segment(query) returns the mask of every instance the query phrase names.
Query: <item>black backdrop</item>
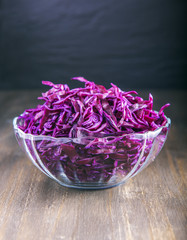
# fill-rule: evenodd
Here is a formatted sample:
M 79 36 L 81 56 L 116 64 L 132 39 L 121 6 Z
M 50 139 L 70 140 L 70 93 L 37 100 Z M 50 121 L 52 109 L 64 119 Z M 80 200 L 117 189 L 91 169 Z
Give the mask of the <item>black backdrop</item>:
M 0 0 L 0 89 L 28 88 L 37 88 L 41 86 L 41 80 L 47 80 L 65 83 L 72 77 L 81 75 L 92 81 L 104 84 L 108 87 L 110 82 L 117 84 L 123 89 L 152 88 L 184 88 L 185 84 L 186 70 L 187 66 L 186 61 L 187 44 L 185 17 L 186 9 L 186 0 Z M 73 85 L 70 81 L 69 86 Z

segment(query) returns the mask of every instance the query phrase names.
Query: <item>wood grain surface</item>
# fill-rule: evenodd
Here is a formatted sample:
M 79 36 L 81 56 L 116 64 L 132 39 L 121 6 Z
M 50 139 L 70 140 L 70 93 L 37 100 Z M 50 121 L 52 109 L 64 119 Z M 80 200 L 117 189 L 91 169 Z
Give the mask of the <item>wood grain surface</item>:
M 158 240 L 165 239 L 171 240 L 175 239 L 179 240 L 183 240 L 187 239 L 187 226 L 186 224 L 187 210 L 187 115 L 186 102 L 187 92 L 178 90 L 174 91 L 152 90 L 156 104 L 154 109 L 158 110 L 163 104 L 169 102 L 173 105 L 165 111 L 167 116 L 171 118 L 172 122 L 172 126 L 166 143 L 163 149 L 155 161 L 147 168 L 134 178 L 130 180 L 124 185 L 106 190 L 93 191 L 66 189 L 50 179 L 37 169 L 27 158 L 18 145 L 14 136 L 12 125 L 12 118 L 22 113 L 25 108 L 34 107 L 37 103 L 36 98 L 40 95 L 40 91 L 0 91 L 0 240 L 89 240 Z M 148 95 L 148 91 L 139 91 L 143 97 Z

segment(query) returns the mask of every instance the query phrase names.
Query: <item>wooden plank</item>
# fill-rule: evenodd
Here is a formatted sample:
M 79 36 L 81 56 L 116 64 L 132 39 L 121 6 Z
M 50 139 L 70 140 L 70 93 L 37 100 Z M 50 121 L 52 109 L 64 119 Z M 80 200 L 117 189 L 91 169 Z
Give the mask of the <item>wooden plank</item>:
M 155 161 L 151 165 L 138 175 L 124 185 L 112 189 L 97 191 L 84 191 L 65 188 L 59 185 L 50 179 L 33 166 L 20 149 L 14 137 L 12 126 L 12 118 L 27 108 L 34 106 L 38 102 L 34 99 L 39 95 L 39 91 L 14 91 L 0 92 L 0 170 L 0 240 L 31 240 L 35 239 L 40 240 L 59 240 L 64 239 L 71 240 L 95 240 L 99 239 L 106 240 L 131 240 L 140 239 L 144 240 L 177 239 L 181 240 L 186 239 L 187 235 L 186 229 L 187 201 L 187 133 L 186 120 L 187 118 L 185 100 L 187 91 L 169 91 L 153 90 L 153 94 L 157 103 L 155 107 L 157 109 L 163 104 L 170 101 L 173 105 L 166 111 L 168 116 L 172 118 L 172 126 L 166 143 L 163 149 Z M 149 91 L 142 91 L 142 96 L 147 96 Z

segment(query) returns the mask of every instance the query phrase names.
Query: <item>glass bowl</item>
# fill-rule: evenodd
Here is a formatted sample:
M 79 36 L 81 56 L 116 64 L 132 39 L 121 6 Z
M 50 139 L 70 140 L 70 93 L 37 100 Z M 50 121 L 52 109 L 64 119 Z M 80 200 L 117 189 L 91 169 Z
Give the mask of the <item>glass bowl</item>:
M 113 187 L 126 182 L 129 179 L 135 176 L 152 162 L 158 154 L 163 146 L 167 137 L 171 122 L 169 118 L 167 118 L 167 123 L 163 126 L 154 131 L 148 131 L 144 133 L 138 133 L 118 135 L 117 134 L 103 137 L 94 137 L 68 138 L 64 137 L 56 138 L 53 137 L 40 135 L 38 136 L 26 133 L 18 128 L 18 118 L 14 118 L 13 123 L 16 138 L 20 146 L 26 153 L 36 167 L 49 177 L 64 186 L 73 188 L 86 189 L 101 189 Z

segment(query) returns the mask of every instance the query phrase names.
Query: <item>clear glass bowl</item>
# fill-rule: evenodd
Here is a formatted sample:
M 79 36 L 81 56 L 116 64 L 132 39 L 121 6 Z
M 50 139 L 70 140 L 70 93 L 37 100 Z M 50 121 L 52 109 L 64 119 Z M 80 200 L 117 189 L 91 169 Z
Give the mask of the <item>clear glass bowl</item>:
M 118 135 L 113 135 L 105 137 L 93 137 L 71 138 L 59 137 L 61 138 L 56 138 L 48 136 L 36 136 L 31 134 L 27 134 L 18 128 L 18 118 L 14 118 L 13 123 L 14 129 L 17 140 L 20 146 L 26 153 L 36 167 L 49 177 L 64 186 L 73 188 L 88 189 L 101 189 L 113 187 L 126 182 L 129 179 L 135 176 L 152 162 L 158 154 L 163 146 L 167 137 L 171 122 L 169 118 L 167 118 L 167 124 L 154 131 L 148 131 L 145 133 L 138 133 Z

